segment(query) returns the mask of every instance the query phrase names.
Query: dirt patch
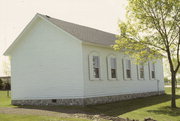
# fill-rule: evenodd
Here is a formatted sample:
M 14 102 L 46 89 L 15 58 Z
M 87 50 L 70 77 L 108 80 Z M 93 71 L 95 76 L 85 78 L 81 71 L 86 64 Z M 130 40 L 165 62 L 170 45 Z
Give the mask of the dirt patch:
M 77 114 L 75 111 L 69 111 L 66 113 L 52 111 L 37 109 L 33 109 L 19 108 L 7 107 L 4 107 L 0 108 L 0 113 L 3 114 L 13 114 L 28 115 L 32 115 L 47 116 L 59 117 L 68 118 L 72 117 L 79 118 L 84 118 L 98 121 L 105 118 L 101 117 L 103 116 L 97 115 L 92 115 L 80 113 L 77 110 Z
M 95 121 L 99 121 L 103 119 L 111 121 L 137 121 L 139 120 L 134 120 L 126 119 L 118 117 L 108 116 L 102 115 L 90 114 L 76 110 L 64 110 L 60 112 L 58 109 L 58 111 L 54 110 L 53 111 L 49 110 L 39 109 L 21 108 L 11 107 L 4 107 L 0 108 L 0 113 L 3 114 L 14 114 L 27 115 L 31 115 L 48 116 L 68 118 L 72 117 L 77 118 L 84 118 L 89 119 Z M 155 121 L 155 120 L 148 118 L 149 119 L 145 119 L 145 121 Z

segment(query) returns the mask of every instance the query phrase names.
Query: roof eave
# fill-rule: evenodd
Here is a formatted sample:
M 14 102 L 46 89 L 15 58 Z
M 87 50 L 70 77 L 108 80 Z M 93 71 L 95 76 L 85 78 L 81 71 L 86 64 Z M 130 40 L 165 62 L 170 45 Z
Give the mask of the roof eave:
M 12 49 L 13 49 L 18 42 L 19 40 L 23 35 L 30 27 L 36 20 L 39 16 L 40 18 L 40 14 L 38 12 L 33 18 L 28 24 L 28 26 L 27 24 L 23 30 L 13 42 L 5 51 L 3 54 L 5 56 L 10 56 L 11 54 Z
M 82 44 L 86 45 L 90 45 L 99 47 L 108 48 L 112 48 L 112 45 L 104 45 L 96 43 L 88 42 L 86 42 L 82 41 Z

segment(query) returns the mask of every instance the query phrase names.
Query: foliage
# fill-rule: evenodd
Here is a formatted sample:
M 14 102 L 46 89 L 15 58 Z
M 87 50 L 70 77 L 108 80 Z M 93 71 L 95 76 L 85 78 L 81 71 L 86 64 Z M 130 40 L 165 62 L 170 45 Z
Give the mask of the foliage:
M 171 74 L 172 84 L 172 102 L 171 106 L 176 108 L 175 101 L 175 89 L 176 75 L 179 69 L 180 65 L 180 28 L 180 0 L 129 0 L 129 4 L 127 8 L 127 22 L 120 22 L 119 26 L 120 30 L 120 34 L 121 35 L 117 36 L 116 44 L 112 47 L 116 50 L 120 50 L 134 58 L 135 58 L 138 63 L 147 62 L 147 61 L 164 57 L 167 57 L 168 59 Z M 173 59 L 177 59 L 174 62 Z
M 178 62 L 176 58 L 173 58 L 172 60 L 175 66 L 179 65 L 178 64 L 177 62 Z M 178 75 L 180 75 L 180 67 L 177 72 Z
M 5 90 L 11 90 L 11 86 L 9 82 L 6 82 L 4 85 Z
M 0 78 L 0 90 L 11 90 L 11 85 L 9 81 L 8 79 L 7 81 L 7 79 L 3 81 L 4 80 Z
M 165 53 L 167 49 L 170 49 L 171 54 L 173 57 L 176 56 L 178 48 L 179 42 L 178 43 L 179 36 L 180 26 L 180 12 L 179 14 L 180 6 L 180 1 L 172 0 L 129 0 L 129 5 L 127 9 L 127 22 L 120 22 L 119 26 L 120 30 L 120 34 L 117 38 L 116 43 L 113 47 L 117 50 L 122 50 L 127 54 L 137 59 L 137 61 L 148 61 L 148 59 L 160 58 L 162 54 L 163 55 L 166 56 Z M 159 53 L 161 54 L 156 54 Z
M 3 87 L 3 82 L 0 78 L 0 91 Z
M 169 82 L 171 81 L 166 77 L 165 76 L 164 81 L 168 83 Z

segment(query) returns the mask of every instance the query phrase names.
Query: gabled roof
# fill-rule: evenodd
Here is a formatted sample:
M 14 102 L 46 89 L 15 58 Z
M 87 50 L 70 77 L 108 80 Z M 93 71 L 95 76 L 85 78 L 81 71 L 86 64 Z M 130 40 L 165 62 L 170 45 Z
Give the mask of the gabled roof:
M 18 42 L 19 38 L 28 30 L 34 21 L 36 21 L 37 18 L 40 17 L 44 19 L 58 27 L 63 30 L 75 37 L 82 41 L 82 42 L 86 42 L 90 43 L 95 44 L 106 46 L 108 46 L 113 45 L 116 39 L 116 35 L 111 33 L 106 32 L 99 30 L 84 26 L 68 22 L 56 19 L 46 15 L 44 15 L 37 13 L 33 19 L 31 21 L 25 28 L 12 44 L 9 47 L 5 52 L 4 55 L 8 55 Z
M 40 14 L 38 14 L 48 20 L 60 28 L 74 36 L 79 39 L 83 41 L 92 43 L 108 46 L 113 45 L 116 39 L 115 34 L 110 33 L 99 30 L 84 26 L 68 22 L 53 18 L 52 17 Z

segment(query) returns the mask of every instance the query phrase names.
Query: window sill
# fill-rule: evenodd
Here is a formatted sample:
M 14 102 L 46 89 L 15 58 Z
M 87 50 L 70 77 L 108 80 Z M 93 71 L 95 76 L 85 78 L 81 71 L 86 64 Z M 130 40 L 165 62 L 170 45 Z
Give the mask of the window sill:
M 92 78 L 94 79 L 90 79 L 90 81 L 101 81 L 101 79 L 99 78 Z
M 132 81 L 132 78 L 125 78 L 127 79 L 123 79 L 126 81 Z
M 158 81 L 156 80 L 158 79 L 154 78 L 149 79 L 152 81 Z
M 111 81 L 117 81 L 119 79 L 115 78 L 111 78 L 107 80 Z
M 146 80 L 143 78 L 141 78 L 137 80 L 144 81 Z

